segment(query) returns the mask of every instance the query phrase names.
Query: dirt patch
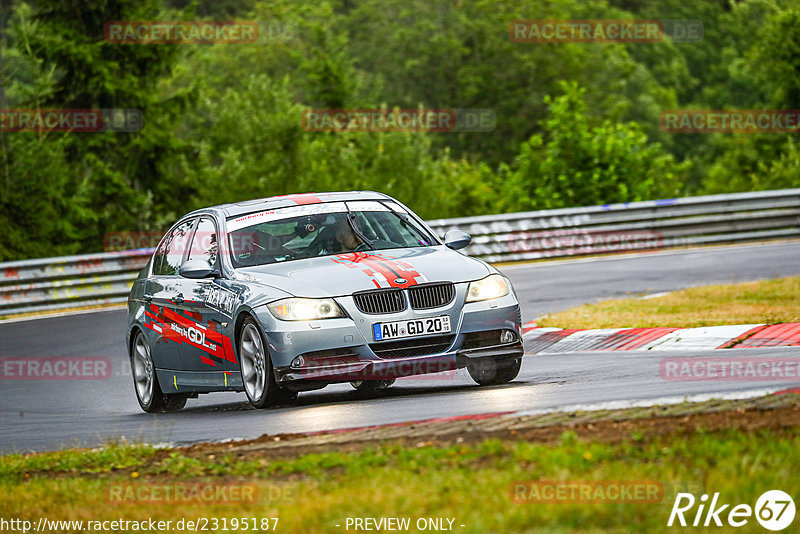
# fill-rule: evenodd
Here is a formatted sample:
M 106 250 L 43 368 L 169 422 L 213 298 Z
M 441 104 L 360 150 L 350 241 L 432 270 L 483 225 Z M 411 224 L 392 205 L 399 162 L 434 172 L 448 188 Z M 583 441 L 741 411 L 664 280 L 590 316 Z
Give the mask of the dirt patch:
M 662 436 L 688 434 L 700 430 L 712 432 L 730 429 L 751 432 L 763 429 L 796 431 L 800 425 L 800 394 L 791 392 L 754 399 L 731 401 L 714 401 L 618 410 L 563 412 L 526 416 L 491 414 L 470 418 L 455 418 L 451 420 L 433 420 L 314 434 L 288 434 L 268 435 L 252 440 L 227 443 L 203 443 L 180 449 L 187 456 L 204 456 L 217 453 L 234 454 L 242 458 L 291 457 L 309 453 L 357 451 L 380 443 L 398 443 L 413 447 L 440 446 L 480 442 L 494 437 L 503 440 L 548 443 L 556 442 L 564 432 L 573 432 L 581 439 L 609 442 L 619 442 L 633 439 L 646 442 Z

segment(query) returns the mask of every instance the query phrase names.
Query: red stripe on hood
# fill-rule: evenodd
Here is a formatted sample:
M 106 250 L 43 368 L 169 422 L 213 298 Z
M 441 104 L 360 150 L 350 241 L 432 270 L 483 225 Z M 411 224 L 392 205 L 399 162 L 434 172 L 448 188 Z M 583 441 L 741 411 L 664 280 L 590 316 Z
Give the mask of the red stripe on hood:
M 354 253 L 340 254 L 333 257 L 333 261 L 347 266 L 351 268 L 358 268 L 373 280 L 376 286 L 380 287 L 379 282 L 374 275 L 374 272 L 381 274 L 390 286 L 399 288 L 417 285 L 417 279 L 420 275 L 410 264 L 380 255 L 372 254 L 361 252 L 352 252 Z M 406 283 L 398 283 L 394 281 L 398 278 L 406 279 Z

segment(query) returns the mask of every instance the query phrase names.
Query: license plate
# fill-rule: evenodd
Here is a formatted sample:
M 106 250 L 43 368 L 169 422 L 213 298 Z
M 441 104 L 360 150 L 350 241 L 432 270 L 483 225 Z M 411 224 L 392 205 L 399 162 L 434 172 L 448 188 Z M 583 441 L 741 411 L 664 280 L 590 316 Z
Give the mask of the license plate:
M 373 324 L 374 341 L 378 341 L 443 333 L 449 333 L 451 330 L 450 317 L 447 315 L 435 317 Z

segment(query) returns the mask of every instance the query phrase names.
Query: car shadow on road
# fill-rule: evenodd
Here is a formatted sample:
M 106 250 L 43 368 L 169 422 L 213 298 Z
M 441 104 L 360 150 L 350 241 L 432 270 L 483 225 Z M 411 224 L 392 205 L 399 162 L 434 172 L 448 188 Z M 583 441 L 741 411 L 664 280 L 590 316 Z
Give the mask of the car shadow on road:
M 479 386 L 475 384 L 435 385 L 426 386 L 410 385 L 395 385 L 386 389 L 371 391 L 346 390 L 330 391 L 319 390 L 311 392 L 301 393 L 294 402 L 273 407 L 266 410 L 267 413 L 302 408 L 373 400 L 406 398 L 424 395 L 430 396 L 443 397 L 457 393 L 503 389 L 532 386 L 536 383 L 526 380 L 516 380 L 507 384 L 495 386 Z M 231 402 L 212 405 L 192 406 L 190 404 L 179 413 L 189 415 L 225 412 L 261 411 L 254 408 L 246 401 L 240 402 Z

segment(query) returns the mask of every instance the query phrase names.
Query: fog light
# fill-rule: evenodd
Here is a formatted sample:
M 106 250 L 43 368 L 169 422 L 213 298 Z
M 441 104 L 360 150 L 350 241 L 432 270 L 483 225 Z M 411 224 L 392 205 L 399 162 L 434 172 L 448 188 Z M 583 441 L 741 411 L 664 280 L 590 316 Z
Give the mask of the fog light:
M 304 356 L 298 356 L 293 359 L 291 363 L 291 367 L 296 368 L 302 367 L 305 365 L 305 361 L 303 357 Z
M 514 341 L 515 337 L 514 333 L 512 331 L 508 330 L 502 330 L 501 333 L 500 338 L 500 342 L 503 343 L 509 343 L 513 341 Z

